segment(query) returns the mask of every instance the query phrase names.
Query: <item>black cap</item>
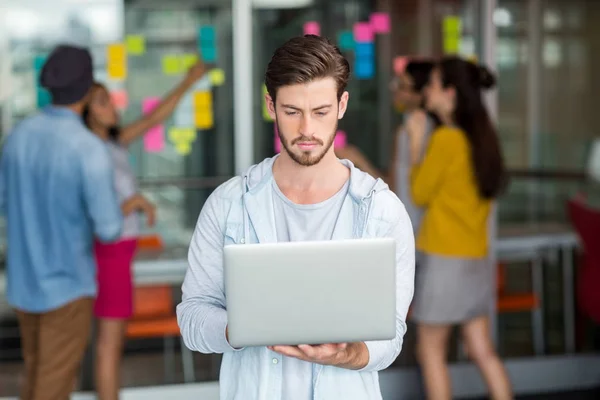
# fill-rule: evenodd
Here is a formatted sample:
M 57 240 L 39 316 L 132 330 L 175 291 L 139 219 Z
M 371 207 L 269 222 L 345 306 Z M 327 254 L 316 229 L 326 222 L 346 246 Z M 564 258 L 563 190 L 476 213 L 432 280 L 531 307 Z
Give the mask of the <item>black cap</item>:
M 75 103 L 83 99 L 93 85 L 93 71 L 91 55 L 87 49 L 66 45 L 60 45 L 52 51 L 42 69 L 40 76 L 40 84 L 51 92 L 53 100 L 53 104 L 60 105 L 66 105 Z

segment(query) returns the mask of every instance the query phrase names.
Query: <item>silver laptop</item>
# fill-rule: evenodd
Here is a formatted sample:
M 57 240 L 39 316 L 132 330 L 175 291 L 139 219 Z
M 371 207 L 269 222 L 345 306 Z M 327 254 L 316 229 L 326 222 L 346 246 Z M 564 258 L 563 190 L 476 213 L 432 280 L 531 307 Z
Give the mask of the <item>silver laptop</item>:
M 232 245 L 224 247 L 225 286 L 229 341 L 235 347 L 337 343 L 392 339 L 395 335 L 396 280 L 395 275 L 395 241 L 390 238 L 313 242 L 297 242 L 265 244 Z

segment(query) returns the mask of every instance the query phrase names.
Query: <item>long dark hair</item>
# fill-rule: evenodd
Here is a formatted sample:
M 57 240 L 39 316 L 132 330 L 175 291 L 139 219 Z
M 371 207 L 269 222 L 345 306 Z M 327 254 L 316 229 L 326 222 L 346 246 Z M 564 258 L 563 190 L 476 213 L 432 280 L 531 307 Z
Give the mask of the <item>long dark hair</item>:
M 475 176 L 480 194 L 483 198 L 489 199 L 496 198 L 507 188 L 508 179 L 498 137 L 482 99 L 482 89 L 491 89 L 496 83 L 495 77 L 487 68 L 456 57 L 445 57 L 438 63 L 442 81 L 444 87 L 454 87 L 456 95 L 456 103 L 453 117 L 455 122 L 466 134 L 470 143 Z
M 90 101 L 88 101 L 83 110 L 82 114 L 82 118 L 86 126 L 91 130 L 91 127 L 89 119 L 90 117 Z M 120 134 L 120 129 L 117 125 L 109 128 L 108 132 L 109 140 L 117 142 Z M 108 92 L 105 86 L 97 82 L 95 82 L 92 87 L 92 90 L 96 90 L 100 89 Z

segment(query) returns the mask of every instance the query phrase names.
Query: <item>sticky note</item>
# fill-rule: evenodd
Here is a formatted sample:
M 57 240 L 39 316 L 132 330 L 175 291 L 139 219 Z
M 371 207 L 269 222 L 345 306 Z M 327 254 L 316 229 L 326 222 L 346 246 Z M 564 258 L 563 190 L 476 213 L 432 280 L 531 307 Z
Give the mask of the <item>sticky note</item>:
M 444 35 L 462 35 L 462 24 L 459 16 L 446 16 L 443 20 L 443 31 Z
M 50 104 L 52 100 L 52 97 L 49 91 L 41 87 L 37 89 L 37 104 L 38 108 L 42 108 Z
M 265 96 L 268 92 L 268 91 L 265 84 L 263 84 L 262 87 L 262 97 L 261 95 L 262 101 L 262 115 L 264 120 L 267 121 L 273 121 L 268 111 L 268 108 L 266 102 Z
M 455 16 L 446 16 L 443 21 L 443 46 L 445 54 L 456 54 L 459 52 L 462 33 L 462 23 L 459 17 Z
M 193 102 L 194 109 L 197 111 L 200 110 L 208 110 L 208 109 L 212 110 L 212 104 L 213 106 L 212 97 L 212 93 L 209 91 L 199 91 L 194 93 Z
M 162 61 L 163 71 L 165 75 L 177 75 L 183 72 L 182 65 L 180 57 L 176 55 L 168 55 L 163 57 Z
M 315 35 L 320 36 L 320 26 L 318 22 L 314 21 L 307 21 L 303 26 L 303 31 L 304 35 Z
M 196 130 L 191 127 L 171 127 L 168 134 L 169 140 L 174 143 L 187 142 L 191 142 L 196 140 Z
M 200 57 L 196 54 L 184 54 L 181 58 L 180 62 L 182 67 L 184 71 L 187 71 L 197 63 Z
M 355 77 L 359 79 L 370 79 L 374 77 L 375 72 L 375 68 L 373 60 L 363 59 L 357 59 L 355 66 Z
M 215 68 L 210 71 L 209 74 L 210 79 L 211 83 L 215 86 L 220 86 L 224 83 L 225 79 L 225 74 L 223 70 L 219 68 Z
M 342 148 L 346 147 L 347 143 L 347 136 L 345 132 L 340 130 L 339 131 L 338 130 L 334 139 L 334 148 Z
M 352 31 L 343 31 L 339 33 L 338 34 L 338 45 L 341 51 L 349 51 L 354 49 L 355 48 L 355 44 L 354 37 Z
M 144 35 L 127 35 L 126 40 L 127 52 L 132 55 L 143 55 L 146 51 L 146 41 Z
M 107 63 L 111 64 L 126 63 L 126 48 L 124 44 L 120 43 L 114 43 L 116 44 L 111 44 L 107 46 Z
M 148 114 L 152 112 L 160 103 L 161 102 L 161 98 L 157 97 L 151 97 L 144 99 L 142 102 L 142 110 L 143 114 Z
M 217 48 L 214 46 L 204 46 L 206 47 L 201 47 L 200 50 L 202 60 L 208 63 L 215 63 L 217 60 L 218 55 Z
M 34 69 L 38 75 L 41 71 L 46 61 L 46 56 L 43 56 L 39 55 L 34 58 Z
M 187 155 L 191 153 L 192 146 L 190 142 L 181 142 L 175 144 L 175 149 L 178 154 L 183 155 Z
M 371 14 L 370 19 L 370 23 L 372 28 L 375 33 L 384 34 L 388 34 L 391 30 L 391 26 L 390 17 L 388 13 L 382 12 L 376 12 Z
M 164 140 L 164 125 L 159 125 L 154 127 L 147 131 L 145 135 L 143 140 L 144 144 L 144 149 L 146 152 L 153 153 L 159 152 L 163 150 L 165 145 Z
M 449 55 L 454 54 L 458 54 L 460 49 L 460 37 L 448 36 L 444 37 L 443 44 L 444 49 L 444 53 Z
M 375 46 L 374 42 L 359 42 L 355 44 L 355 53 L 357 58 L 370 58 L 368 59 L 374 58 L 375 52 Z
M 212 110 L 197 110 L 195 113 L 195 126 L 199 129 L 209 129 L 214 126 L 213 115 Z
M 108 78 L 115 80 L 122 80 L 126 79 L 127 73 L 127 67 L 125 63 L 122 63 L 119 62 L 115 63 L 111 63 L 107 64 L 107 72 Z
M 354 24 L 353 31 L 355 42 L 374 42 L 374 33 L 370 23 L 362 22 Z
M 123 110 L 127 108 L 128 106 L 128 93 L 124 90 L 115 90 L 110 93 L 111 100 L 117 109 Z
M 394 58 L 393 63 L 393 69 L 396 75 L 399 75 L 403 73 L 408 63 L 409 62 L 408 57 L 402 56 L 398 56 Z
M 199 28 L 198 35 L 198 41 L 202 43 L 209 43 L 214 44 L 216 38 L 216 34 L 215 29 L 213 26 L 209 25 L 204 25 Z

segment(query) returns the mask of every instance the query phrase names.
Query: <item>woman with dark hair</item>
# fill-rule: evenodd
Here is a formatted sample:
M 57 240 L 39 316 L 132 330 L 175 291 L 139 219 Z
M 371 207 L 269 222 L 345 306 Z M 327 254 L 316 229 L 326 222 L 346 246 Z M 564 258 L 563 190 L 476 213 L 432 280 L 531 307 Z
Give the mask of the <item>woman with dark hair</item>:
M 411 175 L 411 190 L 414 203 L 426 209 L 416 243 L 421 255 L 416 275 L 415 296 L 412 305 L 412 319 L 418 323 L 417 357 L 422 369 L 428 398 L 438 400 L 451 399 L 451 387 L 446 361 L 449 336 L 454 325 L 460 325 L 468 354 L 482 373 L 494 400 L 512 399 L 511 387 L 505 370 L 494 348 L 489 327 L 489 310 L 495 299 L 493 272 L 488 256 L 488 223 L 493 200 L 503 192 L 507 182 L 505 168 L 497 135 L 482 100 L 482 89 L 490 89 L 495 83 L 495 78 L 486 68 L 455 57 L 447 57 L 435 65 L 425 92 L 427 109 L 437 117 L 439 125 L 432 134 L 425 154 L 420 153 L 425 137 L 426 118 L 424 113 L 413 113 L 408 125 L 412 166 Z
M 387 174 L 381 172 L 371 164 L 367 158 L 355 146 L 351 145 L 335 150 L 338 158 L 347 158 L 359 168 L 375 177 L 381 177 L 388 183 L 403 203 L 411 219 L 414 232 L 417 232 L 422 210 L 413 203 L 410 193 L 409 184 L 410 159 L 409 142 L 405 123 L 398 128 L 395 135 L 389 166 L 389 170 Z M 405 122 L 409 119 L 412 113 L 422 109 L 424 102 L 423 90 L 429 81 L 429 77 L 434 65 L 432 61 L 426 60 L 412 60 L 406 66 L 403 72 L 394 77 L 390 85 L 395 105 L 402 108 Z M 430 134 L 434 127 L 433 119 L 427 117 L 421 152 L 425 147 Z
M 96 344 L 96 388 L 100 400 L 117 400 L 120 386 L 120 365 L 124 343 L 124 334 L 127 321 L 133 313 L 133 296 L 132 263 L 136 248 L 139 231 L 137 212 L 145 213 L 150 226 L 154 224 L 155 206 L 138 192 L 135 176 L 129 164 L 127 146 L 144 135 L 147 130 L 161 123 L 170 116 L 181 99 L 197 80 L 204 76 L 207 67 L 200 61 L 190 69 L 185 79 L 149 114 L 123 127 L 119 126 L 118 113 L 107 89 L 99 83 L 94 84 L 89 102 L 83 113 L 84 120 L 89 129 L 106 142 L 112 156 L 115 175 L 115 186 L 125 219 L 120 239 L 113 243 L 95 242 L 95 251 L 97 266 L 98 291 L 93 311 L 98 321 L 98 332 Z

